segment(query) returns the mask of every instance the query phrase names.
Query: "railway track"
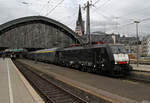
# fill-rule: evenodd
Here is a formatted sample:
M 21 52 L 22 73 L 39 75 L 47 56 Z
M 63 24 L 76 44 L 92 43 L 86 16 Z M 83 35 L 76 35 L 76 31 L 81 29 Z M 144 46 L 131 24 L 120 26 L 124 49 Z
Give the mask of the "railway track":
M 79 97 L 73 94 L 57 85 L 52 81 L 51 81 L 48 79 L 42 77 L 42 75 L 40 75 L 34 72 L 26 66 L 24 64 L 14 61 L 14 62 L 18 68 L 30 83 L 37 91 L 45 101 L 47 103 L 89 103 Z

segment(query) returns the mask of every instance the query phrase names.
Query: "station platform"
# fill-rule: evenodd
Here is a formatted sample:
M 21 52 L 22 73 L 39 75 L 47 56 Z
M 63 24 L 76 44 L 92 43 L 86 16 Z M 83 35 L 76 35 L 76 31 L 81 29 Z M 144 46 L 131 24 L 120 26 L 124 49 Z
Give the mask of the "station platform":
M 150 65 L 145 65 L 139 64 L 138 68 L 136 64 L 131 64 L 131 66 L 132 66 L 134 71 L 141 71 L 146 72 L 150 72 Z
M 11 60 L 12 59 L 6 58 L 4 59 L 0 58 L 0 103 L 44 103 L 43 101 L 30 85 L 23 76 L 18 70 Z
M 32 67 L 35 69 L 36 69 L 57 79 L 63 82 L 90 93 L 99 97 L 101 97 L 109 100 L 113 102 L 111 103 L 150 103 L 150 84 L 142 84 L 138 82 L 130 81 L 129 80 L 113 78 L 100 75 L 83 72 L 77 70 L 71 69 L 64 67 L 56 66 L 56 65 L 39 62 L 34 63 L 36 62 L 35 61 L 23 59 L 21 59 L 17 60 Z

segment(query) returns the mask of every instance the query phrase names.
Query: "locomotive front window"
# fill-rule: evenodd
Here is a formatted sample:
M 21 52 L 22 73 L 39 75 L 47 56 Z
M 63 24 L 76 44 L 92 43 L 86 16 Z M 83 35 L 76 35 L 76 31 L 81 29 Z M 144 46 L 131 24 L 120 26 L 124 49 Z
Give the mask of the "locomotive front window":
M 113 45 L 112 47 L 111 45 L 111 49 L 113 53 L 113 54 L 126 53 L 127 53 L 126 48 L 125 50 L 124 46 L 118 45 Z
M 127 53 L 127 52 L 124 46 L 119 46 L 118 49 L 120 53 Z
M 112 49 L 113 54 L 118 54 L 118 50 L 117 46 L 111 46 L 111 51 Z

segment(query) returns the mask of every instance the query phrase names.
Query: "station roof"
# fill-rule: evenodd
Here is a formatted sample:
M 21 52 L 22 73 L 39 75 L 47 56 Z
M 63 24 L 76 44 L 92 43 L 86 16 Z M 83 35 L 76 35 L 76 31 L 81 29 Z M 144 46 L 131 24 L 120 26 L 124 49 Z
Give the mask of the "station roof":
M 0 35 L 4 34 L 2 33 L 7 31 L 18 26 L 19 25 L 24 24 L 29 22 L 40 21 L 45 23 L 52 24 L 58 27 L 72 35 L 72 36 L 78 40 L 79 40 L 80 44 L 82 42 L 81 38 L 71 29 L 65 25 L 55 20 L 51 19 L 47 17 L 41 16 L 30 16 L 28 17 L 24 17 L 10 21 L 1 25 L 0 26 Z

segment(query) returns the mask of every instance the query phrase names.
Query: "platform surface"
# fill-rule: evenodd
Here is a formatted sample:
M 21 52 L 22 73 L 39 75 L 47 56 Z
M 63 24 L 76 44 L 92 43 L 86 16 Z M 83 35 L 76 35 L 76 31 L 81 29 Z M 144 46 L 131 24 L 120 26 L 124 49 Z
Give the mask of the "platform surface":
M 150 65 L 144 65 L 140 64 L 139 63 L 138 68 L 136 64 L 131 64 L 131 65 L 133 68 L 133 70 L 141 71 L 150 72 Z
M 5 58 L 5 59 L 0 58 L 0 103 L 35 103 L 35 100 L 34 100 L 26 87 L 18 74 L 16 69 L 9 58 Z
M 100 94 L 104 94 L 107 96 L 108 96 L 110 92 L 110 96 L 115 94 L 114 98 L 118 98 L 118 95 L 120 100 L 121 98 L 119 97 L 124 97 L 121 99 L 125 100 L 129 99 L 130 100 L 137 101 L 141 103 L 144 103 L 144 101 L 150 101 L 150 84 L 142 84 L 137 82 L 129 81 L 128 80 L 112 78 L 104 76 L 93 74 L 72 69 L 65 68 L 67 67 L 62 67 L 50 64 L 38 62 L 36 64 L 34 61 L 28 60 L 18 60 L 37 69 L 45 73 L 50 75 L 54 75 L 54 77 L 58 77 L 59 79 L 66 78 L 66 80 L 70 83 L 74 84 L 82 88 L 85 88 L 91 91 L 93 91 Z M 130 102 L 125 102 L 128 103 Z

